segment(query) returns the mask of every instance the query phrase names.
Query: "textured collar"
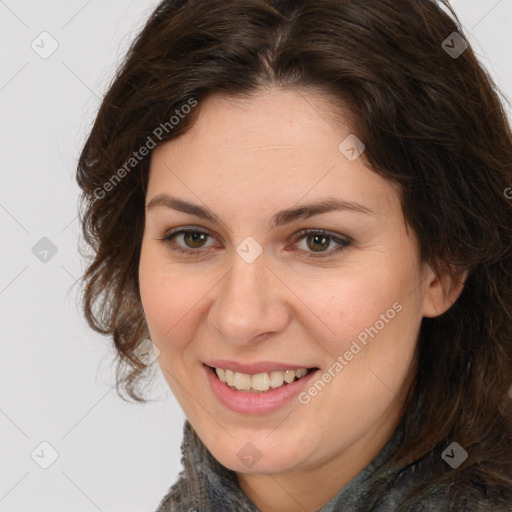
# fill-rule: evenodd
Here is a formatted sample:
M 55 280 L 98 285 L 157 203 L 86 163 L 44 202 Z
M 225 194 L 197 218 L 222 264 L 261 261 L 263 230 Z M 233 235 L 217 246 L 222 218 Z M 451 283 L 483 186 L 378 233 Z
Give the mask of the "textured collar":
M 398 510 L 402 512 L 446 512 L 450 511 L 465 512 L 511 512 L 510 503 L 506 504 L 500 501 L 499 496 L 483 494 L 476 487 L 456 486 L 452 489 L 452 483 L 448 482 L 438 487 L 431 487 L 413 500 L 406 503 L 408 492 L 415 486 L 432 478 L 431 470 L 438 464 L 443 464 L 440 453 L 434 450 L 419 463 L 400 468 L 384 464 L 398 449 L 403 439 L 405 423 L 401 422 L 390 439 L 373 460 L 356 476 L 338 491 L 337 495 L 316 512 L 394 512 Z M 178 480 L 162 500 L 156 512 L 260 512 L 239 487 L 238 481 L 235 473 L 219 463 L 212 455 L 196 434 L 189 421 L 185 420 L 181 450 L 183 469 L 178 476 Z M 451 490 L 458 491 L 450 506 L 448 496 Z
M 178 479 L 161 502 L 156 512 L 260 512 L 243 492 L 240 488 L 235 473 L 219 463 L 212 455 L 197 435 L 189 421 L 185 420 L 183 441 L 181 446 L 183 470 L 179 474 Z M 369 465 L 342 488 L 337 495 L 317 512 L 333 512 L 341 510 L 345 512 L 355 512 L 362 509 L 357 507 L 370 490 L 370 482 L 376 471 L 398 448 L 403 437 L 403 430 L 401 424 L 389 441 Z
M 186 418 L 183 431 L 183 441 L 181 447 L 182 456 L 181 461 L 183 469 L 178 476 L 178 480 L 171 488 L 160 504 L 157 512 L 260 512 L 247 497 L 240 488 L 235 473 L 219 463 L 212 455 L 197 435 L 189 421 Z

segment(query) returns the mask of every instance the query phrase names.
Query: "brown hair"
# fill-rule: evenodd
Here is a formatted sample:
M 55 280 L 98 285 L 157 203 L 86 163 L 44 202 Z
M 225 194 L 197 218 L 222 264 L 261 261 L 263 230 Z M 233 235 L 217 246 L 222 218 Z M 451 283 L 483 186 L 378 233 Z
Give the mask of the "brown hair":
M 85 274 L 84 313 L 92 329 L 112 336 L 119 356 L 117 370 L 118 392 L 142 402 L 138 391 L 146 369 L 133 352 L 148 335 L 138 287 L 138 264 L 144 224 L 144 208 L 150 158 L 134 158 L 134 151 L 170 140 L 192 126 L 203 99 L 210 94 L 249 94 L 264 85 L 318 89 L 348 106 L 353 115 L 353 131 L 366 144 L 365 161 L 376 172 L 401 186 L 403 214 L 419 239 L 421 259 L 456 280 L 461 271 L 469 271 L 461 296 L 447 312 L 435 318 L 423 318 L 417 348 L 417 372 L 405 404 L 405 436 L 401 447 L 389 463 L 402 466 L 427 461 L 432 466 L 431 478 L 422 485 L 423 491 L 440 482 L 454 482 L 452 503 L 459 505 L 466 499 L 460 493 L 471 486 L 512 503 L 512 407 L 509 392 L 512 382 L 512 202 L 504 192 L 512 183 L 512 135 L 496 84 L 478 62 L 470 46 L 458 57 L 448 52 L 444 41 L 455 32 L 465 38 L 460 23 L 448 3 L 426 0 L 211 0 L 177 0 L 161 2 L 131 47 L 103 101 L 78 163 L 77 180 L 83 192 L 81 221 L 85 240 L 95 251 Z M 450 469 L 439 454 L 454 440 L 470 454 L 458 469 Z M 200 106 L 176 124 L 168 121 L 194 99 Z

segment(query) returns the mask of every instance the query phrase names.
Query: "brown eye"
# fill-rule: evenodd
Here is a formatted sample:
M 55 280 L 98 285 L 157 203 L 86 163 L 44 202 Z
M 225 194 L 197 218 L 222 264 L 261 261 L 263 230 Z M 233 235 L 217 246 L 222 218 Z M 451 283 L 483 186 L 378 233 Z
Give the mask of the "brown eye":
M 198 249 L 196 248 L 201 248 L 209 235 L 205 233 L 193 231 L 187 231 L 183 233 L 183 240 L 188 247 Z
M 211 247 L 205 245 L 209 238 L 213 237 L 209 234 L 202 231 L 191 229 L 180 229 L 166 234 L 164 237 L 159 239 L 170 246 L 171 250 L 179 253 L 191 256 L 199 256 L 204 253 L 200 249 L 208 249 Z M 182 242 L 178 243 L 178 242 L 180 238 L 182 238 Z
M 349 238 L 341 238 L 322 230 L 304 230 L 296 237 L 293 246 L 304 240 L 306 241 L 306 247 L 298 251 L 303 252 L 305 258 L 323 258 L 331 256 L 350 246 L 353 240 Z M 194 256 L 200 256 L 205 253 L 201 249 L 208 249 L 212 247 L 205 245 L 209 238 L 214 238 L 210 234 L 202 231 L 191 229 L 180 229 L 166 234 L 161 240 L 170 246 L 171 250 L 185 255 Z M 334 248 L 329 249 L 332 243 Z
M 310 258 L 319 258 L 332 256 L 332 255 L 341 251 L 347 247 L 350 246 L 353 241 L 349 238 L 341 238 L 322 230 L 304 230 L 298 234 L 299 236 L 295 239 L 295 244 L 305 239 L 306 242 L 305 257 Z M 328 250 L 332 243 L 334 243 L 334 249 Z
M 309 248 L 316 252 L 318 251 L 322 251 L 328 248 L 330 244 L 331 240 L 330 238 L 323 235 L 314 234 L 314 235 L 306 235 L 307 244 Z

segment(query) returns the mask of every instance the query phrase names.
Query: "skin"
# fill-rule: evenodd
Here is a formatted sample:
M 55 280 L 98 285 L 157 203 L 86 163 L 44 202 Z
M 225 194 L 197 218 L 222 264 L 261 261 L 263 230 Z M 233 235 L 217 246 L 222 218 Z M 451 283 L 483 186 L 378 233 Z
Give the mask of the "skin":
M 350 162 L 337 147 L 352 132 L 348 114 L 335 121 L 328 99 L 316 92 L 268 88 L 244 98 L 213 95 L 201 104 L 197 122 L 183 135 L 156 148 L 152 153 L 146 204 L 157 194 L 165 193 L 210 208 L 224 221 L 224 225 L 161 206 L 147 210 L 139 270 L 141 297 L 152 341 L 161 351 L 158 362 L 169 385 L 199 437 L 218 461 L 235 472 L 242 489 L 261 511 L 317 511 L 371 462 L 390 438 L 401 418 L 403 400 L 414 373 L 413 357 L 422 317 L 442 314 L 459 296 L 463 283 L 452 289 L 426 265 L 420 263 L 416 237 L 405 225 L 397 187 L 370 170 L 361 158 Z M 232 412 L 217 401 L 202 371 L 202 361 L 217 358 L 245 361 L 278 360 L 326 371 L 362 331 L 372 325 L 396 302 L 403 307 L 306 406 L 294 400 L 275 412 L 257 416 Z M 333 196 L 360 203 L 375 213 L 370 215 L 349 211 L 330 212 L 273 228 L 269 221 L 277 211 Z M 171 228 L 188 227 L 211 235 L 199 243 L 178 234 L 173 245 L 199 252 L 199 256 L 182 255 L 172 250 L 172 243 L 160 240 Z M 353 244 L 336 253 L 337 243 L 296 236 L 302 229 L 322 229 L 341 237 L 351 236 Z M 249 265 L 235 250 L 250 235 L 263 247 L 263 253 Z M 261 452 L 261 459 L 250 469 L 236 455 L 250 441 Z M 325 258 L 307 259 L 307 254 L 328 254 Z

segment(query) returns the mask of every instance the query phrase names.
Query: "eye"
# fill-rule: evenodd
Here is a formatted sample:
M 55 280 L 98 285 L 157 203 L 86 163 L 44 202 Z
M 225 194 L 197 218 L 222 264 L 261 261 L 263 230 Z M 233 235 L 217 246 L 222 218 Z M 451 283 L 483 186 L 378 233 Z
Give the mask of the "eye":
M 306 240 L 306 247 L 303 251 L 306 258 L 325 258 L 341 251 L 352 244 L 353 240 L 348 237 L 339 237 L 324 230 L 315 229 L 304 230 L 295 235 L 293 246 L 302 240 Z M 167 233 L 160 240 L 168 245 L 170 249 L 181 254 L 195 257 L 200 256 L 205 253 L 201 249 L 213 247 L 205 245 L 209 238 L 214 238 L 209 233 L 195 229 L 189 228 L 178 229 Z M 176 243 L 181 238 L 184 245 Z M 333 243 L 335 248 L 328 249 Z
M 180 230 L 170 232 L 160 239 L 162 241 L 168 244 L 171 249 L 181 254 L 189 255 L 194 257 L 202 254 L 198 250 L 205 248 L 204 243 L 211 235 L 205 232 L 193 229 L 178 229 Z M 181 237 L 182 237 L 182 241 L 185 243 L 185 247 L 176 244 L 175 239 Z
M 297 234 L 295 240 L 295 245 L 299 241 L 305 240 L 307 249 L 312 249 L 311 253 L 307 251 L 304 257 L 309 258 L 325 258 L 331 256 L 335 253 L 338 253 L 349 246 L 354 241 L 348 237 L 340 237 L 323 230 L 317 229 L 310 229 L 308 230 L 304 230 Z M 334 249 L 327 250 L 332 243 L 334 243 Z

